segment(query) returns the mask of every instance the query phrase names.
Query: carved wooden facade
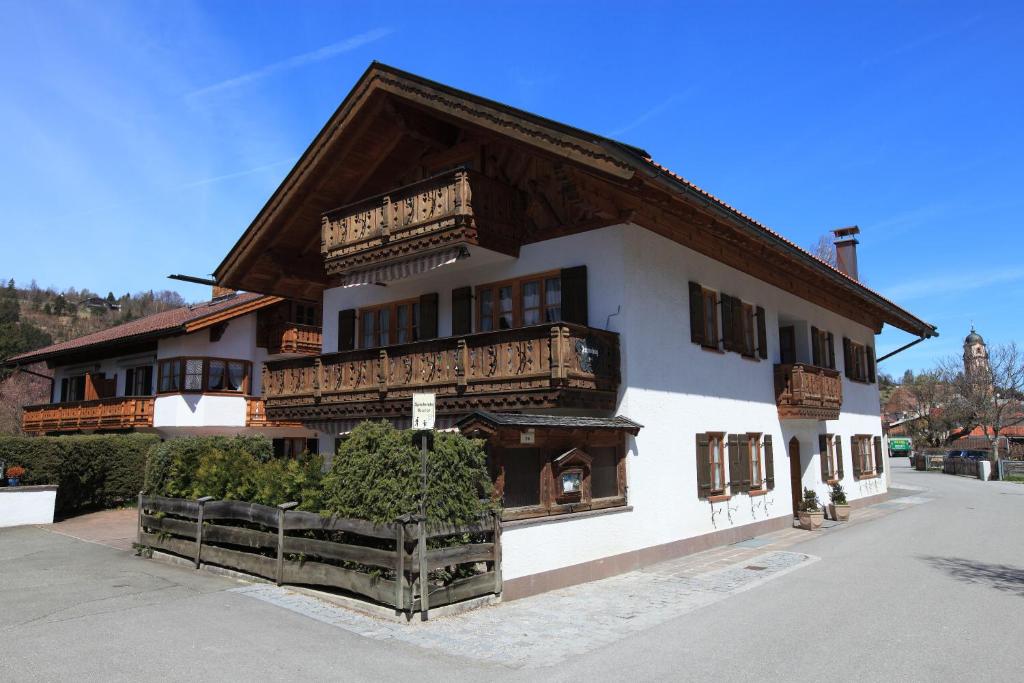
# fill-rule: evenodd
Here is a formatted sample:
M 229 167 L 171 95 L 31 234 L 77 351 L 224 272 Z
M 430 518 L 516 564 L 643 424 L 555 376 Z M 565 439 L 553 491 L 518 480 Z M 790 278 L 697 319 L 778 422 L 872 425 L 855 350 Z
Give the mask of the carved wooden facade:
M 776 365 L 774 369 L 776 401 L 781 419 L 838 420 L 842 402 L 842 380 L 838 371 L 802 363 Z
M 464 169 L 458 169 L 325 213 L 322 217 L 322 253 L 327 274 L 336 274 L 449 245 L 467 244 L 484 246 L 505 253 L 516 254 L 518 249 L 517 226 L 522 225 L 524 201 L 520 193 L 498 181 Z
M 95 400 L 26 406 L 23 412 L 22 428 L 27 434 L 37 435 L 54 432 L 68 432 L 106 430 L 128 430 L 153 426 L 154 397 L 115 397 Z
M 431 340 L 378 348 L 353 350 L 307 359 L 267 362 L 262 383 L 268 414 L 273 420 L 388 417 L 408 414 L 411 394 L 420 391 L 436 392 L 439 412 L 451 414 L 478 408 L 509 410 L 562 407 L 611 410 L 615 407 L 620 379 L 618 334 L 582 326 L 557 323 Z

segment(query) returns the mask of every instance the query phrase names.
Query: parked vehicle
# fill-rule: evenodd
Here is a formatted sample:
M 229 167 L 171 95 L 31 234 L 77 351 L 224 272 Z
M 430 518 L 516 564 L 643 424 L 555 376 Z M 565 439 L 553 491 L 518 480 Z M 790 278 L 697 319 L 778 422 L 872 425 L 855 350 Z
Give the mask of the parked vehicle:
M 985 451 L 981 450 L 966 450 L 962 452 L 962 457 L 966 459 L 977 460 L 984 460 L 988 459 L 989 454 Z

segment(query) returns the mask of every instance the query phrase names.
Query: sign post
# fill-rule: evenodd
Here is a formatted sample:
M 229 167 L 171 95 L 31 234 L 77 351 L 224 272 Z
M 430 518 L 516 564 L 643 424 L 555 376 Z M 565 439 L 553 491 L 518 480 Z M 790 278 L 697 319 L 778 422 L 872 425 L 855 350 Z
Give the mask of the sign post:
M 421 492 L 419 510 L 419 536 L 418 551 L 420 566 L 420 584 L 421 618 L 424 622 L 428 619 L 429 599 L 429 571 L 427 565 L 426 504 L 428 480 L 428 450 L 435 424 L 436 406 L 436 396 L 432 393 L 414 393 L 412 397 L 412 428 L 417 431 L 420 438 Z

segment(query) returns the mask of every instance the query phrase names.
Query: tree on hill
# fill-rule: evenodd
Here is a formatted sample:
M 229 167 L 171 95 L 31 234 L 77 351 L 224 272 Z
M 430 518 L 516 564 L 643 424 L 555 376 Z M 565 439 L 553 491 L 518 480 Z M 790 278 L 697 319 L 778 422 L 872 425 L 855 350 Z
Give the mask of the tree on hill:
M 12 278 L 0 294 L 0 324 L 18 323 L 20 317 L 20 306 L 14 281 Z

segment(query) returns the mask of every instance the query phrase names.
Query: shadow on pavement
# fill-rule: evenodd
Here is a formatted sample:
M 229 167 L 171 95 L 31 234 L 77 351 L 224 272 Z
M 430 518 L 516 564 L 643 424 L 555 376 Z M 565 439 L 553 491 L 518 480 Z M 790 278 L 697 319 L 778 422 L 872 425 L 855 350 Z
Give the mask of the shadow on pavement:
M 991 564 L 959 558 L 939 557 L 930 556 L 921 558 L 934 567 L 945 572 L 958 580 L 970 583 L 987 585 L 1001 591 L 1013 593 L 1024 598 L 1024 569 L 1003 564 Z

